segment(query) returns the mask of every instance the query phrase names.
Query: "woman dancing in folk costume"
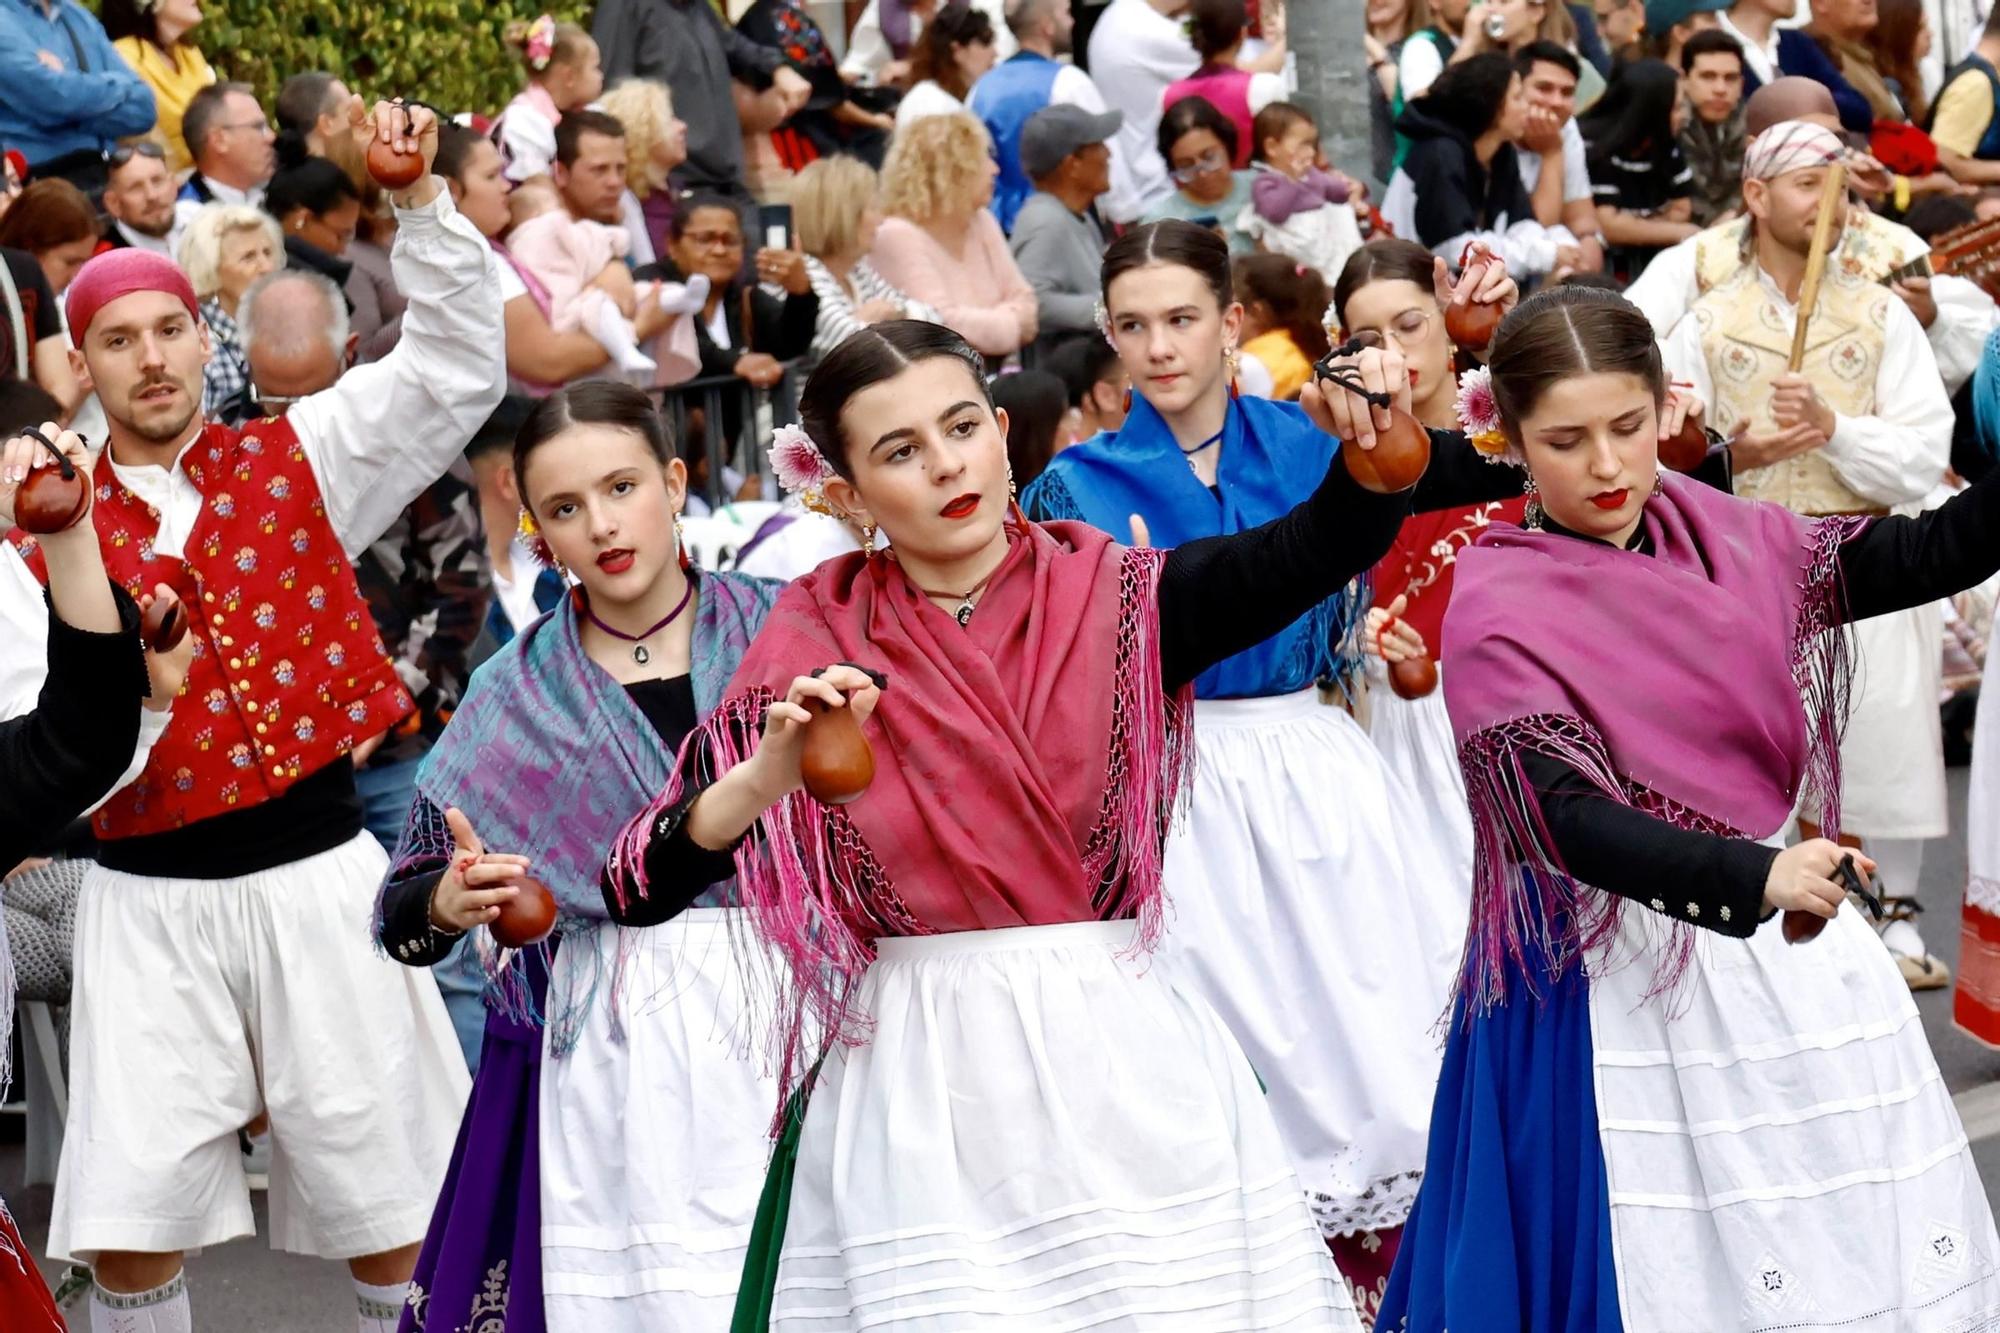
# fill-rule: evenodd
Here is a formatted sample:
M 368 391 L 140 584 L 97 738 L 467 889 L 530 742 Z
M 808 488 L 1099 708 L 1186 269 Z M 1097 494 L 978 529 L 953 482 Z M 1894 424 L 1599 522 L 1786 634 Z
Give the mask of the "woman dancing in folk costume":
M 1386 768 L 1365 732 L 1343 708 L 1323 703 L 1315 683 L 1344 672 L 1342 651 L 1365 604 L 1365 584 L 1320 601 L 1269 637 L 1221 661 L 1197 678 L 1192 818 L 1167 843 L 1162 880 L 1173 911 L 1162 952 L 1226 1020 L 1269 1090 L 1271 1106 L 1320 1225 L 1365 1315 L 1380 1301 L 1400 1226 L 1416 1194 L 1438 1058 L 1432 1030 L 1446 1002 L 1467 898 L 1416 814 L 1420 799 Z M 1234 395 L 1231 375 L 1242 310 L 1233 297 L 1226 244 L 1200 225 L 1166 220 L 1131 232 L 1108 250 L 1103 268 L 1107 331 L 1137 390 L 1122 428 L 1060 453 L 1025 496 L 1031 516 L 1079 519 L 1118 535 L 1141 527 L 1162 547 L 1255 528 L 1301 502 L 1339 445 L 1296 405 Z M 1439 436 L 1432 469 L 1414 493 L 1417 509 L 1519 493 L 1519 478 L 1482 464 L 1461 435 Z M 1511 303 L 1514 286 L 1498 268 L 1471 275 L 1464 287 Z
M 1442 258 L 1412 241 L 1387 238 L 1370 242 L 1350 257 L 1335 282 L 1331 315 L 1336 341 L 1370 333 L 1404 357 L 1413 415 L 1429 429 L 1460 432 L 1458 362 L 1442 316 L 1452 294 Z M 1374 599 L 1361 642 L 1379 660 L 1382 649 L 1413 634 L 1434 654 L 1459 553 L 1494 521 L 1519 521 L 1525 501 L 1519 495 L 1412 515 L 1372 577 Z M 1463 786 L 1440 692 L 1406 700 L 1384 688 L 1369 689 L 1368 730 L 1390 771 L 1403 782 L 1423 811 L 1427 840 L 1443 859 L 1452 883 L 1463 895 L 1471 884 L 1472 836 Z
M 559 932 L 540 945 L 503 951 L 479 930 L 490 981 L 484 1055 L 420 1260 L 403 1328 L 448 1330 L 500 1319 L 510 1329 L 601 1330 L 721 1327 L 732 1307 L 768 1149 L 763 1131 L 777 1091 L 732 1038 L 741 992 L 727 940 L 728 868 L 675 890 L 697 906 L 655 931 L 614 926 L 600 887 L 603 860 L 620 828 L 665 785 L 679 744 L 714 708 L 781 585 L 689 567 L 673 534 L 688 485 L 661 418 L 640 390 L 592 380 L 543 398 L 523 424 L 513 451 L 527 527 L 580 586 L 485 665 L 418 776 L 418 798 L 378 907 L 377 939 L 399 962 L 428 967 L 465 931 L 493 923 L 528 873 L 545 883 L 559 903 Z
M 671 912 L 692 883 L 736 870 L 751 919 L 790 963 L 783 1132 L 738 1310 L 737 1329 L 1188 1328 L 1353 1329 L 1357 1326 L 1250 1065 L 1212 1007 L 1143 957 L 1161 933 L 1160 851 L 1191 754 L 1189 684 L 1215 663 L 1280 631 L 1378 559 L 1408 507 L 1408 496 L 1369 495 L 1322 453 L 1320 489 L 1272 524 L 1163 551 L 1122 547 L 1082 523 L 1028 523 L 1009 503 L 1003 420 L 989 406 L 980 356 L 940 325 L 893 320 L 854 334 L 816 367 L 801 396 L 804 430 L 787 432 L 775 452 L 787 483 L 863 523 L 867 547 L 824 564 L 784 592 L 715 717 L 689 742 L 671 785 L 620 842 L 606 875 L 625 903 Z M 825 807 L 800 790 L 807 702 L 872 718 L 874 783 L 852 804 Z M 869 554 L 878 531 L 893 538 L 889 554 Z
M 1495 414 L 1468 427 L 1500 430 L 1537 488 L 1525 529 L 1497 524 L 1461 558 L 1445 632 L 1446 698 L 1469 791 L 1477 848 L 1472 920 L 1432 1123 L 1430 1158 L 1379 1323 L 1392 1330 L 1618 1330 L 1984 1328 L 2000 1317 L 2000 1237 L 1906 987 L 1842 887 L 1865 888 L 1873 863 L 1826 840 L 1777 845 L 1802 794 L 1838 805 L 1838 736 L 1846 699 L 1843 623 L 1924 602 L 1984 579 L 2000 564 L 2000 482 L 1976 487 L 1920 519 L 1810 518 L 1729 497 L 1658 467 L 1655 422 L 1667 392 L 1652 328 L 1635 307 L 1604 291 L 1561 287 L 1524 302 L 1501 326 L 1490 357 Z

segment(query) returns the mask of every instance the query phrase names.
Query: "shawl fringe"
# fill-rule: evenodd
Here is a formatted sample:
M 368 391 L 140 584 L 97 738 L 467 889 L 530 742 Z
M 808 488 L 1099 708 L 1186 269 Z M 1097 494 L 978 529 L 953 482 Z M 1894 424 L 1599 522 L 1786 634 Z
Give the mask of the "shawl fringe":
M 1570 714 L 1542 713 L 1491 726 L 1466 737 L 1459 750 L 1475 837 L 1475 864 L 1470 925 L 1458 983 L 1458 998 L 1480 1015 L 1505 1002 L 1511 972 L 1535 993 L 1530 954 L 1541 958 L 1554 979 L 1602 954 L 1618 933 L 1621 911 L 1642 909 L 1574 879 L 1562 864 L 1522 759 L 1531 752 L 1567 764 L 1610 799 L 1682 829 L 1735 838 L 1749 834 L 1621 777 L 1599 732 L 1587 722 Z M 1840 743 L 1849 710 L 1851 667 L 1838 553 L 1841 545 L 1867 524 L 1865 517 L 1821 520 L 1810 530 L 1790 666 L 1809 720 L 1803 791 L 1817 798 L 1827 838 L 1839 830 Z M 1646 1000 L 1672 993 L 1684 977 L 1692 960 L 1697 927 L 1661 915 L 1667 941 L 1658 953 Z
M 770 1132 L 777 1137 L 793 1096 L 810 1088 L 812 1072 L 835 1046 L 859 1046 L 870 1038 L 871 1021 L 855 1004 L 859 981 L 876 956 L 875 939 L 935 933 L 910 913 L 886 871 L 843 809 L 825 807 L 801 790 L 787 794 L 760 816 L 761 839 L 744 838 L 735 851 L 740 897 L 755 938 L 738 941 L 737 949 L 755 1001 L 769 1004 L 766 1055 L 777 1075 L 779 1096 Z M 1165 836 L 1186 809 L 1194 755 L 1191 683 L 1168 697 L 1161 675 L 1157 583 L 1166 552 L 1142 549 L 1126 551 L 1121 563 L 1121 612 L 1114 681 L 1113 722 L 1104 799 L 1083 859 L 1100 919 L 1137 919 L 1137 949 L 1151 949 L 1162 929 L 1161 865 Z M 773 694 L 760 686 L 729 697 L 688 741 L 667 788 L 621 832 L 610 857 L 611 883 L 621 904 L 649 895 L 644 852 L 651 837 L 670 833 L 692 788 L 695 794 L 754 753 Z

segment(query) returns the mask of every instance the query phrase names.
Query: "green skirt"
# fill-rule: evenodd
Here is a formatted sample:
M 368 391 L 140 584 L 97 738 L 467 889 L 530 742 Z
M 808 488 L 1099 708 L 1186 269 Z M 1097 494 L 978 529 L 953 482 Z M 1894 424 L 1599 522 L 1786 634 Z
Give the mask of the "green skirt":
M 775 1149 L 755 1215 L 730 1333 L 766 1333 L 769 1327 L 776 1278 L 785 1235 L 806 1101 L 806 1088 L 802 1087 L 792 1098 L 787 1109 L 784 1127 Z

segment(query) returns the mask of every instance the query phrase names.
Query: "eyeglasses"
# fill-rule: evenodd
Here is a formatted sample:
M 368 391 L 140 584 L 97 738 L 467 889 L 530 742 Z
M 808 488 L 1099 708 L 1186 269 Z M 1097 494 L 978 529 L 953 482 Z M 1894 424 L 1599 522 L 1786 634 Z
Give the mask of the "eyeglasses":
M 1173 168 L 1170 173 L 1173 179 L 1181 184 L 1189 184 L 1202 176 L 1221 170 L 1229 164 L 1229 157 L 1219 149 L 1209 149 L 1193 161 Z
M 744 243 L 741 234 L 717 231 L 685 232 L 682 238 L 697 248 L 728 249 L 740 249 Z
M 1385 333 L 1406 349 L 1414 348 L 1421 344 L 1428 332 L 1433 319 L 1437 317 L 1437 312 L 1412 307 L 1393 319 L 1385 330 L 1372 330 Z M 1355 329 L 1348 331 L 1350 335 L 1367 330 Z
M 136 154 L 165 162 L 165 151 L 155 142 L 148 140 L 131 143 L 119 145 L 102 153 L 103 161 L 113 169 L 121 168 L 129 163 Z
M 217 128 L 227 131 L 253 130 L 260 133 L 269 132 L 269 120 L 260 116 L 257 120 L 228 123 L 224 124 Z

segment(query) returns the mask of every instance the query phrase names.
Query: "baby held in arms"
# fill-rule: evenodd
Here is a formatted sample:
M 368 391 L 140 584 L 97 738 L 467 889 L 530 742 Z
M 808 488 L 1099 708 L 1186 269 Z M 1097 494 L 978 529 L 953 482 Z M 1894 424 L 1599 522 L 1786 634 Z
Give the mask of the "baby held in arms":
M 508 200 L 515 222 L 506 239 L 509 252 L 540 281 L 548 293 L 550 325 L 558 332 L 584 331 L 605 348 L 617 369 L 643 385 L 665 385 L 689 379 L 699 367 L 692 322 L 685 316 L 700 310 L 708 295 L 708 278 L 698 275 L 685 283 L 635 282 L 624 260 L 630 241 L 622 227 L 573 217 L 550 186 L 537 180 L 517 187 Z M 653 356 L 642 350 L 633 318 L 645 302 L 654 302 L 675 319 L 652 344 Z

